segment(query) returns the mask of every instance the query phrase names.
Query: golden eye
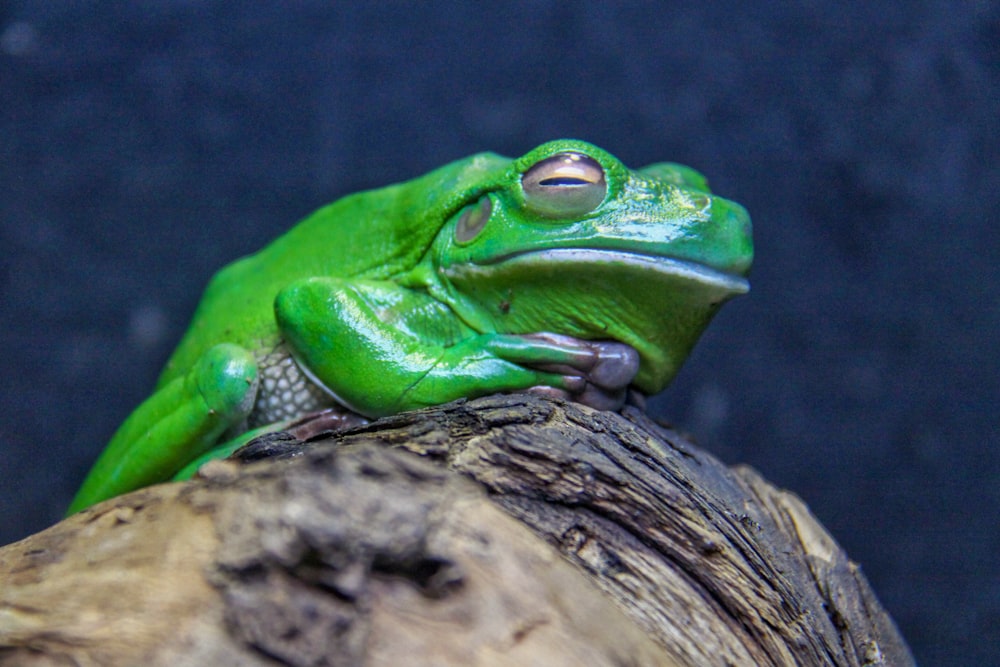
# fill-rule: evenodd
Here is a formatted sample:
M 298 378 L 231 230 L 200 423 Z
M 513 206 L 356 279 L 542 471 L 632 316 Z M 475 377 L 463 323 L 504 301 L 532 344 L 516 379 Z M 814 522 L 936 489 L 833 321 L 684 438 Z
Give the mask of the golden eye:
M 567 152 L 561 153 L 536 163 L 522 177 L 522 186 L 527 207 L 534 212 L 547 217 L 562 218 L 576 217 L 596 209 L 604 200 L 607 190 L 604 170 L 597 161 L 581 153 Z
M 462 212 L 455 228 L 455 240 L 460 244 L 467 243 L 476 237 L 484 228 L 490 217 L 492 209 L 492 205 L 489 196 L 483 196 L 478 202 L 465 208 Z

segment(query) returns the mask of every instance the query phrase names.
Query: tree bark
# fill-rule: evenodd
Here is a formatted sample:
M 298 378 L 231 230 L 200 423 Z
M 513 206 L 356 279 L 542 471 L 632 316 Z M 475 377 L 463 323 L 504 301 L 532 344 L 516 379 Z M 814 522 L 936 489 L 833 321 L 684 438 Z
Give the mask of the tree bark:
M 212 462 L 192 482 L 157 486 L 100 504 L 33 536 L 0 549 L 0 665 L 794 665 L 913 665 L 909 650 L 859 570 L 795 495 L 774 488 L 748 467 L 728 468 L 683 438 L 628 407 L 621 416 L 526 394 L 459 402 L 393 417 L 348 431 L 299 439 L 308 429 L 258 439 L 242 453 L 244 459 L 268 455 L 266 462 Z

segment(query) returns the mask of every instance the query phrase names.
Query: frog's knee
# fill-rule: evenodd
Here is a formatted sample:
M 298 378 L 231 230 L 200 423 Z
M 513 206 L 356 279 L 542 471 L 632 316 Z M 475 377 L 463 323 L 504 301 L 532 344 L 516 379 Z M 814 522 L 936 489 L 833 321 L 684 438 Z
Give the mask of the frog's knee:
M 198 391 L 209 410 L 227 419 L 237 419 L 248 415 L 254 404 L 259 383 L 257 363 L 251 353 L 238 345 L 223 343 L 212 347 L 202 355 L 192 373 L 192 377 L 196 383 Z

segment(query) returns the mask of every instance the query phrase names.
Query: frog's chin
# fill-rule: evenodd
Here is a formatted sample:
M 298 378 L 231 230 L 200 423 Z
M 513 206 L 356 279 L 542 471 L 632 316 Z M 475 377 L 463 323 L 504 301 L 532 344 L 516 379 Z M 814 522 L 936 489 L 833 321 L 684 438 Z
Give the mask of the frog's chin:
M 689 260 L 610 249 L 540 249 L 512 255 L 489 264 L 465 264 L 444 268 L 439 273 L 444 279 L 444 296 L 455 313 L 475 331 L 517 334 L 551 332 L 587 340 L 614 340 L 635 348 L 640 356 L 640 370 L 633 384 L 648 395 L 658 392 L 669 382 L 722 302 L 749 290 L 747 280 Z
M 488 273 L 491 267 L 509 267 L 515 265 L 526 267 L 534 265 L 548 269 L 558 265 L 571 266 L 599 265 L 620 267 L 627 271 L 647 272 L 668 276 L 681 281 L 691 281 L 733 296 L 748 293 L 750 284 L 744 277 L 731 274 L 694 261 L 667 256 L 644 254 L 626 251 L 596 248 L 554 248 L 507 255 L 487 263 L 478 264 L 479 269 Z

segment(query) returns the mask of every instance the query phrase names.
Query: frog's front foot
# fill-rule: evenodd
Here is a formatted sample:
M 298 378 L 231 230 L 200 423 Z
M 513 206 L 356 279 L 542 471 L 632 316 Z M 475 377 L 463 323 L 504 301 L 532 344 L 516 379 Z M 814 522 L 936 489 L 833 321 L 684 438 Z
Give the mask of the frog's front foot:
M 552 344 L 564 348 L 576 347 L 580 351 L 566 364 L 540 364 L 537 369 L 581 379 L 580 388 L 574 391 L 549 387 L 534 387 L 531 391 L 564 398 L 601 410 L 618 410 L 625 404 L 630 384 L 639 370 L 639 354 L 632 346 L 612 341 L 589 341 L 552 333 L 539 333 L 522 336 L 528 340 Z

